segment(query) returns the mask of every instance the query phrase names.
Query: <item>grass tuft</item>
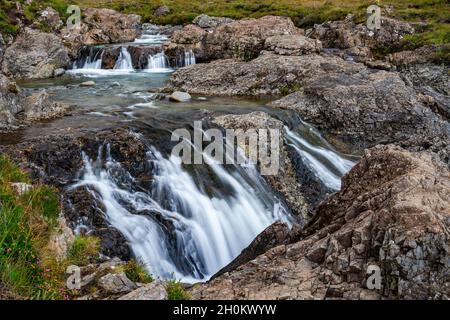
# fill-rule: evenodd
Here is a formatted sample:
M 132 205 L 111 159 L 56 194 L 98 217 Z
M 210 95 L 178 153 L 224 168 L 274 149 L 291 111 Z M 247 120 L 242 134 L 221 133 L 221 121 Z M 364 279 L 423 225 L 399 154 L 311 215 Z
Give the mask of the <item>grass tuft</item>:
M 166 291 L 168 295 L 168 300 L 190 300 L 191 298 L 190 294 L 185 290 L 182 284 L 178 281 L 174 280 L 171 280 L 166 283 Z

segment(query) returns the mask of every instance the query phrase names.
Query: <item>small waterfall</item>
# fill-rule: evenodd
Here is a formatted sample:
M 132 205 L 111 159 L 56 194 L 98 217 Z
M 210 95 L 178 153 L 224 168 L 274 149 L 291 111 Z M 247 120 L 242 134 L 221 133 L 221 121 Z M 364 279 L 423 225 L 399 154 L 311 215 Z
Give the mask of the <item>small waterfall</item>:
M 315 146 L 304 137 L 299 135 L 292 131 L 288 127 L 284 127 L 285 131 L 285 136 L 287 144 L 294 148 L 301 157 L 305 164 L 324 185 L 333 190 L 339 190 L 341 187 L 341 177 L 345 174 L 355 165 L 355 162 L 345 158 L 332 148 L 316 131 L 309 127 L 305 127 L 306 130 L 304 130 L 305 136 L 312 135 L 311 139 L 319 143 Z
M 161 52 L 154 55 L 150 55 L 148 58 L 148 65 L 146 71 L 153 72 L 166 72 L 171 71 L 170 66 L 169 60 L 168 59 L 164 52 Z
M 98 70 L 102 68 L 102 58 L 104 52 L 102 48 L 90 47 L 85 47 L 81 48 L 80 54 L 80 58 L 73 63 L 73 69 L 94 70 Z
M 187 282 L 195 282 L 207 279 L 237 256 L 262 230 L 277 220 L 290 221 L 290 215 L 282 202 L 278 200 L 254 166 L 222 166 L 211 162 L 202 166 L 202 170 L 208 170 L 208 177 L 194 173 L 196 169 L 186 170 L 177 156 L 166 158 L 153 147 L 149 147 L 148 156 L 153 178 L 152 189 L 146 191 L 133 186 L 135 179 L 119 165 L 111 156 L 107 147 L 105 160 L 100 155 L 105 153 L 100 148 L 98 160 L 94 161 L 84 155 L 85 170 L 82 180 L 74 187 L 87 186 L 96 190 L 101 197 L 106 210 L 105 214 L 109 222 L 122 233 L 129 243 L 136 257 L 142 260 L 154 277 L 175 278 Z M 205 187 L 206 183 L 212 184 L 209 188 Z
M 119 56 L 114 67 L 115 70 L 134 70 L 132 62 L 131 56 L 126 47 L 121 47 L 120 55 Z
M 190 65 L 196 64 L 196 58 L 194 52 L 191 50 L 184 52 L 184 64 L 185 66 Z
M 143 34 L 138 38 L 134 40 L 135 43 L 142 44 L 162 44 L 168 41 L 168 37 L 164 35 L 156 34 Z

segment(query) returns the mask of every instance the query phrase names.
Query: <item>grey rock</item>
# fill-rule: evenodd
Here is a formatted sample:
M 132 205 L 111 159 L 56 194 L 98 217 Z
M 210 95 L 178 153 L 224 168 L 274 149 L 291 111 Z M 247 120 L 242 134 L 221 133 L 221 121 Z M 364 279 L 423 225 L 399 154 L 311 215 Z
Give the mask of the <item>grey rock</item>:
M 171 101 L 178 102 L 185 102 L 191 100 L 191 96 L 189 93 L 185 92 L 176 91 L 172 93 L 169 98 Z
M 201 14 L 194 19 L 192 23 L 203 29 L 211 29 L 215 28 L 224 24 L 230 23 L 234 21 L 233 19 L 225 17 L 217 17 L 209 16 L 205 14 Z
M 163 281 L 155 281 L 149 284 L 146 284 L 135 290 L 119 298 L 118 300 L 167 300 L 167 293 Z
M 266 50 L 272 51 L 277 54 L 284 55 L 299 55 L 311 53 L 319 53 L 322 49 L 322 45 L 320 41 L 315 39 L 308 38 L 302 35 L 278 35 L 266 39 L 264 46 Z
M 160 6 L 154 11 L 154 15 L 157 17 L 164 16 L 170 13 L 171 11 L 169 7 L 164 5 L 165 6 Z
M 67 50 L 58 36 L 28 28 L 25 29 L 15 40 L 12 45 L 7 48 L 4 54 L 2 66 L 4 72 L 13 76 L 17 79 L 39 79 L 52 77 L 56 69 L 67 67 L 70 61 Z
M 93 81 L 88 81 L 80 83 L 80 86 L 87 87 L 91 87 L 96 85 L 97 84 Z
M 55 69 L 53 73 L 53 77 L 60 77 L 64 75 L 65 74 L 65 70 L 62 68 L 57 68 L 59 69 Z
M 98 284 L 101 289 L 106 293 L 111 294 L 127 293 L 137 288 L 136 284 L 135 284 L 130 280 L 126 277 L 125 273 L 121 272 L 115 274 L 111 273 L 104 276 L 99 279 Z

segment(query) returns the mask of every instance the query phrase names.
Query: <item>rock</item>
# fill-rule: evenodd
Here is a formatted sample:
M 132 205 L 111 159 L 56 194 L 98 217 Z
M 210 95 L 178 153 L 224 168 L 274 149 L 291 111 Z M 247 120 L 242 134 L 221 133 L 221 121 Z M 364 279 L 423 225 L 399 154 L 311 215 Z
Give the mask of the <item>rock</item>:
M 52 31 L 60 30 L 62 28 L 63 24 L 59 14 L 56 10 L 51 7 L 47 7 L 47 8 L 39 13 L 38 22 L 42 25 L 49 27 Z
M 55 102 L 51 99 L 48 93 L 44 90 L 34 93 L 27 97 L 23 101 L 24 107 L 26 120 L 29 121 L 46 120 L 55 118 L 60 117 L 64 115 L 69 111 L 69 106 Z
M 218 116 L 212 119 L 213 123 L 217 124 L 226 129 L 241 129 L 245 132 L 249 129 L 273 129 L 279 131 L 279 158 L 278 169 L 276 174 L 265 175 L 264 178 L 271 186 L 275 190 L 281 194 L 293 212 L 298 218 L 300 223 L 303 225 L 308 217 L 308 205 L 301 191 L 301 185 L 297 180 L 296 173 L 288 154 L 287 150 L 284 144 L 284 131 L 282 122 L 269 116 L 266 112 L 253 112 L 248 114 L 238 115 L 226 115 Z M 267 166 L 267 162 L 270 170 L 270 159 L 264 160 L 265 164 L 262 163 L 262 159 L 258 157 L 258 166 L 261 172 L 261 166 Z M 246 152 L 247 158 L 251 149 L 248 145 L 237 145 Z
M 57 261 L 61 261 L 66 258 L 69 246 L 74 242 L 75 236 L 72 230 L 68 226 L 66 220 L 62 215 L 58 219 L 58 225 L 55 232 L 51 235 L 47 248 L 52 255 Z M 93 279 L 86 281 L 89 279 L 83 278 L 82 285 L 84 286 Z
M 172 47 L 178 45 L 184 48 L 192 49 L 199 61 L 209 61 L 219 59 L 236 58 L 242 60 L 250 60 L 257 57 L 264 48 L 264 43 L 267 38 L 278 35 L 292 35 L 301 34 L 301 30 L 295 27 L 290 18 L 274 16 L 267 16 L 257 19 L 244 19 L 220 25 L 210 32 L 206 32 L 202 29 L 196 26 L 187 26 L 180 31 L 174 33 L 172 40 Z M 196 43 L 189 41 L 190 46 L 186 47 L 186 39 L 192 40 L 200 38 Z
M 203 29 L 213 29 L 225 24 L 233 22 L 234 20 L 230 18 L 224 17 L 215 17 L 209 16 L 205 14 L 201 14 L 194 19 L 192 23 Z
M 115 274 L 111 273 L 104 276 L 99 279 L 98 284 L 103 291 L 108 294 L 112 294 L 127 293 L 137 288 L 135 284 L 130 280 L 126 276 L 124 272 L 122 272 Z
M 21 103 L 21 95 L 18 95 L 18 91 L 15 82 L 11 81 L 10 79 L 0 72 L 0 130 L 5 130 L 16 129 L 18 125 L 18 121 L 15 117 L 15 115 L 23 111 L 23 106 Z
M 169 97 L 170 100 L 176 102 L 185 102 L 191 100 L 191 96 L 189 93 L 185 92 L 175 91 Z
M 6 46 L 5 42 L 1 33 L 0 34 L 0 61 L 1 63 Z
M 301 35 L 282 35 L 268 38 L 265 42 L 265 49 L 281 55 L 299 55 L 313 53 L 319 53 L 322 49 L 322 45 L 320 40 L 311 39 Z
M 55 35 L 28 28 L 26 28 L 5 51 L 2 66 L 4 72 L 10 74 L 17 79 L 40 79 L 52 77 L 56 69 L 63 68 L 69 65 L 70 61 L 67 51 L 60 39 Z
M 394 146 L 383 146 L 369 150 L 358 164 L 344 177 L 342 189 L 320 205 L 313 220 L 308 224 L 298 242 L 275 247 L 233 271 L 222 275 L 204 284 L 198 284 L 190 289 L 193 299 L 323 299 L 329 298 L 352 299 L 444 299 L 450 295 L 449 278 L 450 251 L 448 246 L 450 226 L 450 175 L 446 166 L 434 155 L 425 152 L 411 153 Z M 372 290 L 366 289 L 367 269 L 370 264 L 380 266 L 382 273 L 382 290 Z
M 80 86 L 87 87 L 91 87 L 96 85 L 97 84 L 93 81 L 88 81 L 80 83 Z
M 33 186 L 29 184 L 25 183 L 12 183 L 11 186 L 18 195 L 22 195 L 28 192 L 32 189 Z
M 159 17 L 164 16 L 170 13 L 171 11 L 169 7 L 164 5 L 165 6 L 159 6 L 154 12 L 154 16 Z
M 158 280 L 148 284 L 146 284 L 139 288 L 119 298 L 118 300 L 167 300 L 167 293 L 165 288 L 164 283 Z
M 315 25 L 311 31 L 307 35 L 312 38 L 318 39 L 322 41 L 324 47 L 329 48 L 333 48 L 348 49 L 352 55 L 361 56 L 371 56 L 373 50 L 380 50 L 388 48 L 394 48 L 399 46 L 400 42 L 404 35 L 413 34 L 415 31 L 413 26 L 409 23 L 385 17 L 381 18 L 381 29 L 374 32 L 368 29 L 366 24 L 355 24 L 353 15 L 349 15 L 345 20 L 340 21 L 326 22 L 319 25 Z
M 59 68 L 59 69 L 54 70 L 53 77 L 60 77 L 64 75 L 65 74 L 65 70 L 63 68 Z
M 123 14 L 110 9 L 103 9 L 87 8 L 83 10 L 83 19 L 79 27 L 74 29 L 69 29 L 66 27 L 61 30 L 61 39 L 68 48 L 71 58 L 75 59 L 78 51 L 83 45 L 89 45 L 113 43 L 118 43 L 131 42 L 139 36 L 140 30 L 141 16 L 134 14 Z
M 394 143 L 413 151 L 428 149 L 442 153 L 443 160 L 448 159 L 449 153 L 447 142 L 450 137 L 450 129 L 448 123 L 419 101 L 413 88 L 406 85 L 397 73 L 382 71 L 376 72 L 365 72 L 353 75 L 340 74 L 336 75 L 323 75 L 308 83 L 299 91 L 274 102 L 269 105 L 294 110 L 306 121 L 312 124 L 332 138 L 337 138 L 361 149 L 381 144 Z
M 208 64 L 199 64 L 180 69 L 173 73 L 169 83 L 163 91 L 170 92 L 178 90 L 200 95 L 214 95 L 229 96 L 236 95 L 249 96 L 286 94 L 296 90 L 320 75 L 329 74 L 355 74 L 366 69 L 364 65 L 346 61 L 336 56 L 311 54 L 299 56 L 284 56 L 272 53 L 268 53 L 248 62 L 243 62 L 229 59 L 214 61 Z

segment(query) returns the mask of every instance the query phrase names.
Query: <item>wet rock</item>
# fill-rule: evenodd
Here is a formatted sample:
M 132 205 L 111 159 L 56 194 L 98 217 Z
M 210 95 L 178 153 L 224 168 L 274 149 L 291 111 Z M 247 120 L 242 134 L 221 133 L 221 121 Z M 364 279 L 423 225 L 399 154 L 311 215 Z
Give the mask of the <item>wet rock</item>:
M 137 288 L 135 284 L 130 280 L 126 277 L 125 273 L 121 272 L 116 274 L 108 274 L 100 278 L 98 282 L 99 287 L 107 294 L 112 294 L 127 293 Z
M 55 35 L 28 28 L 26 28 L 5 51 L 2 66 L 4 72 L 11 75 L 17 79 L 39 79 L 52 77 L 56 69 L 67 67 L 70 62 L 67 50 L 59 38 Z
M 209 16 L 205 14 L 201 14 L 194 19 L 192 23 L 203 29 L 213 29 L 225 24 L 233 22 L 234 20 L 230 18 L 224 17 L 217 17 Z
M 53 73 L 53 77 L 60 77 L 64 75 L 65 74 L 65 70 L 62 68 L 58 68 L 60 69 L 55 69 Z
M 321 204 L 317 210 L 315 218 L 306 226 L 300 240 L 296 243 L 275 247 L 235 270 L 214 279 L 207 283 L 194 286 L 190 291 L 194 299 L 323 299 L 328 298 L 351 299 L 445 299 L 450 293 L 448 284 L 450 253 L 448 246 L 450 223 L 450 176 L 447 167 L 434 155 L 426 152 L 412 153 L 393 146 L 384 146 L 370 149 L 358 164 L 344 177 L 342 189 Z M 367 269 L 370 264 L 380 266 L 382 274 L 382 290 L 370 290 L 366 289 Z
M 300 222 L 304 223 L 308 217 L 308 205 L 301 191 L 301 183 L 298 182 L 297 177 L 290 158 L 284 143 L 284 131 L 282 122 L 269 116 L 266 112 L 253 112 L 242 115 L 224 115 L 213 118 L 212 122 L 226 129 L 241 129 L 245 132 L 250 129 L 271 129 L 278 130 L 279 134 L 279 156 L 278 170 L 272 174 L 264 176 L 265 180 L 271 185 L 273 189 L 280 193 L 296 216 L 298 216 Z M 258 166 L 261 172 L 261 166 L 271 166 L 270 159 L 264 160 L 258 157 Z M 247 157 L 252 148 L 256 148 L 256 146 L 238 145 L 242 150 L 245 150 Z
M 311 39 L 301 35 L 282 35 L 268 38 L 265 42 L 265 49 L 281 55 L 299 55 L 311 53 L 319 53 L 322 49 L 322 45 L 320 40 Z
M 25 116 L 27 121 L 33 121 L 53 119 L 64 115 L 68 113 L 69 107 L 66 105 L 59 103 L 53 101 L 45 90 L 43 90 L 32 94 L 24 99 L 22 103 L 23 103 L 25 112 Z
M 438 152 L 442 152 L 442 159 L 448 159 L 448 147 L 445 141 L 449 141 L 450 133 L 449 125 L 429 108 L 423 105 L 419 100 L 414 89 L 406 84 L 397 73 L 381 71 L 377 72 L 366 72 L 354 75 L 327 75 L 321 76 L 308 83 L 299 91 L 271 103 L 272 106 L 295 110 L 302 118 L 330 136 L 339 138 L 343 141 L 362 149 L 380 144 L 394 143 L 414 151 L 429 149 Z
M 296 90 L 318 76 L 326 74 L 355 74 L 366 69 L 364 65 L 346 61 L 336 56 L 311 54 L 299 56 L 284 56 L 271 53 L 267 53 L 249 62 L 243 62 L 229 59 L 214 61 L 208 64 L 199 64 L 180 69 L 173 73 L 170 81 L 164 91 L 170 92 L 178 90 L 190 92 L 191 94 L 206 95 L 248 95 L 286 94 Z
M 169 97 L 170 100 L 176 102 L 185 102 L 191 100 L 191 96 L 189 93 L 185 92 L 175 91 Z
M 97 84 L 93 81 L 88 81 L 80 83 L 80 86 L 87 87 L 91 87 L 96 85 Z
M 155 281 L 149 284 L 146 284 L 139 288 L 119 298 L 118 300 L 167 300 L 167 293 L 163 282 L 159 281 Z
M 17 88 L 14 82 L 0 72 L 0 130 L 6 130 L 15 129 L 19 125 L 18 121 L 15 117 L 15 115 L 23 111 L 23 106 L 21 103 L 21 96 L 17 94 L 18 92 Z

